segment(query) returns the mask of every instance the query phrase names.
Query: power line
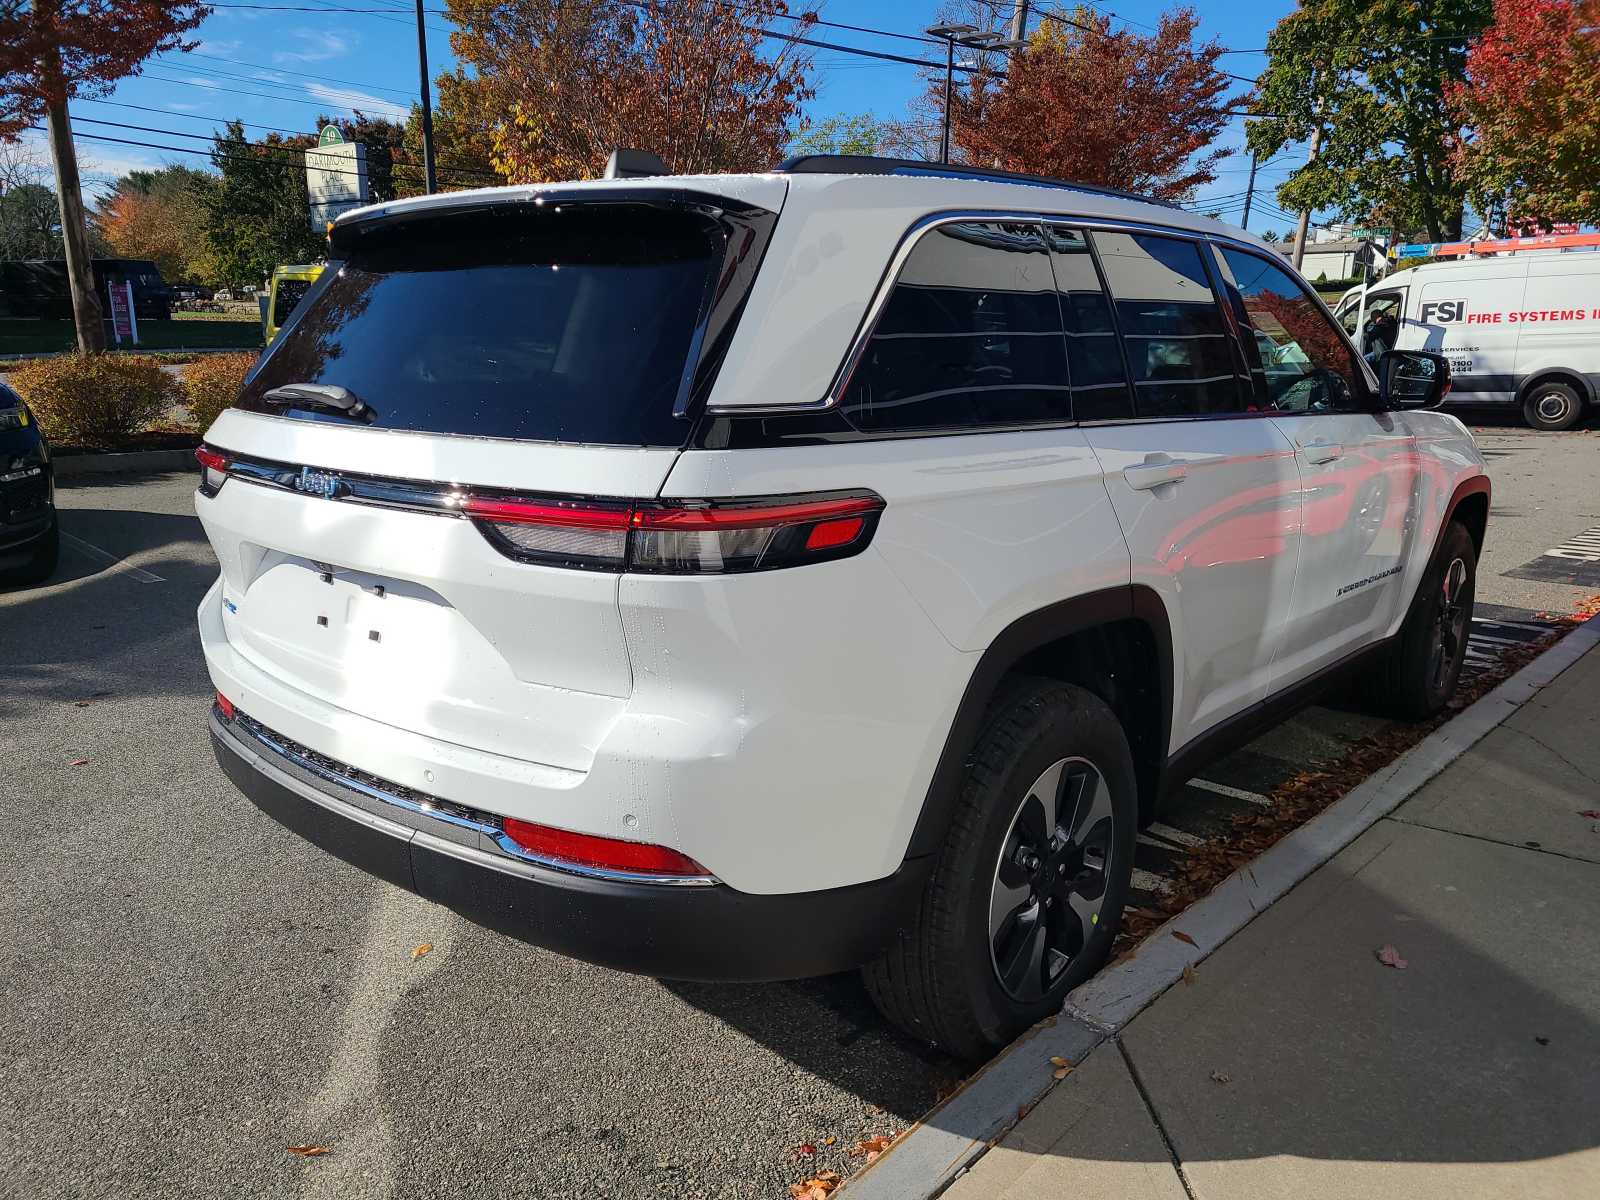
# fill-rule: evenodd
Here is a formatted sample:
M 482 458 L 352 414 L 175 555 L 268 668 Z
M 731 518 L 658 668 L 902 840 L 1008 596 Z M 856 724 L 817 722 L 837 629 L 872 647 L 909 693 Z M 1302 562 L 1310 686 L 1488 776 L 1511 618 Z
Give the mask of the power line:
M 371 88 L 376 90 L 394 92 L 409 97 L 412 90 L 396 88 L 369 82 L 340 79 L 317 73 L 299 71 L 288 68 L 234 59 L 192 51 L 180 53 L 179 59 L 198 58 L 235 65 L 256 68 L 281 74 L 296 75 L 326 83 L 340 83 L 350 86 Z
M 370 116 L 384 116 L 380 114 L 368 113 L 350 106 L 339 105 L 330 101 L 263 92 L 234 87 L 224 87 L 162 75 L 147 73 L 143 77 L 181 86 L 189 86 L 215 93 L 250 96 L 289 103 L 294 103 L 325 110 L 333 110 Z M 399 110 L 399 106 L 394 104 L 393 109 Z

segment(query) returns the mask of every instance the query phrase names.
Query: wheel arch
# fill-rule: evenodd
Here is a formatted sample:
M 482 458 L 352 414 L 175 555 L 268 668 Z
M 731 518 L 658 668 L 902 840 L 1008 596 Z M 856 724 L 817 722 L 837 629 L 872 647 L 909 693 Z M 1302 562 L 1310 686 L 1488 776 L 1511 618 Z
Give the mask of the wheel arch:
M 995 701 L 1004 694 L 1007 678 L 1019 675 L 1057 679 L 1088 688 L 1111 705 L 1128 734 L 1138 776 L 1141 824 L 1153 819 L 1169 747 L 1173 681 L 1173 653 L 1169 616 L 1158 594 L 1145 586 L 1125 585 L 1061 601 L 1021 617 L 1001 631 L 983 653 L 970 676 L 929 785 L 906 855 L 907 859 L 935 853 L 942 844 L 960 793 L 968 756 L 989 722 Z
M 1575 369 L 1562 367 L 1540 369 L 1529 374 L 1518 387 L 1516 395 L 1518 405 L 1525 403 L 1537 387 L 1545 383 L 1558 382 L 1572 386 L 1584 405 L 1596 403 L 1600 398 L 1596 396 L 1594 385 L 1585 374 Z

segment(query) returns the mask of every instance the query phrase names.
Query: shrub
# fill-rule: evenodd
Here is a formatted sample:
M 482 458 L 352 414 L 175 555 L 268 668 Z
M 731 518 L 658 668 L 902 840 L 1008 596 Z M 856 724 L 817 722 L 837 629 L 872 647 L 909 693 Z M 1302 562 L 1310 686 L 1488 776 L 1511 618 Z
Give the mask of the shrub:
M 203 431 L 213 423 L 223 410 L 231 406 L 238 397 L 245 376 L 257 361 L 258 355 L 253 352 L 239 353 L 220 353 L 203 355 L 182 369 L 183 388 L 191 422 Z
M 29 361 L 9 374 L 9 383 L 28 402 L 46 435 L 56 442 L 99 447 L 117 447 L 182 401 L 181 385 L 153 359 L 142 356 L 74 353 Z

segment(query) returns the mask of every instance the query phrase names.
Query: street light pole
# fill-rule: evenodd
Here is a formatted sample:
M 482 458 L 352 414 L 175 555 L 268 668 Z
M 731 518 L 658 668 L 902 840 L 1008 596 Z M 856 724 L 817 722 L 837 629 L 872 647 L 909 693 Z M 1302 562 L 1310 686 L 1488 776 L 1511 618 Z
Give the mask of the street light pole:
M 418 46 L 425 187 L 427 194 L 432 194 L 437 190 L 434 160 L 434 151 L 431 109 L 431 95 L 424 21 L 423 0 L 415 0 Z

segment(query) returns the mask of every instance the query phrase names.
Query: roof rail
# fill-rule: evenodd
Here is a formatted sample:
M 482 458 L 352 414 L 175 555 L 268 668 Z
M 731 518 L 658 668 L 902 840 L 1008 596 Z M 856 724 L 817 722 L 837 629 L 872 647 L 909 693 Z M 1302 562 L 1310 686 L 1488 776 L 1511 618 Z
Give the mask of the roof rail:
M 836 154 L 794 156 L 775 168 L 780 173 L 864 174 L 875 175 L 917 175 L 1001 182 L 1066 189 L 1132 200 L 1177 209 L 1182 207 L 1169 201 L 1120 189 L 1031 174 L 963 165 L 865 155 Z

